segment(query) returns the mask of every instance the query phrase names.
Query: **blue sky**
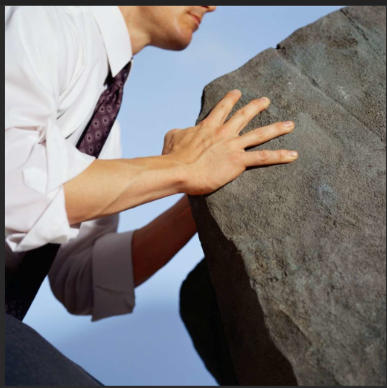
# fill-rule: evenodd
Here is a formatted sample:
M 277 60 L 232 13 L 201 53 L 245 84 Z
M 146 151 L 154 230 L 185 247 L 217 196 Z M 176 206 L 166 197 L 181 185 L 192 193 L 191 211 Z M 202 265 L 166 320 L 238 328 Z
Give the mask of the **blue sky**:
M 184 52 L 170 52 L 148 48 L 135 57 L 133 68 L 125 92 L 124 103 L 119 116 L 122 128 L 122 140 L 124 157 L 129 158 L 159 155 L 162 149 L 164 135 L 169 129 L 190 127 L 194 124 L 199 113 L 201 96 L 204 86 L 212 80 L 241 66 L 251 58 L 266 49 L 275 46 L 296 30 L 339 8 L 330 6 L 280 7 L 264 6 L 222 6 L 205 18 L 191 45 Z M 72 317 L 52 295 L 47 280 L 43 285 L 25 321 L 33 327 L 62 352 L 106 385 L 217 385 L 195 352 L 178 312 L 178 296 L 181 283 L 190 271 L 203 256 L 199 239 L 195 236 L 176 256 L 169 264 L 136 290 L 136 306 L 133 314 L 111 318 L 92 323 L 89 317 Z M 180 196 L 174 196 L 132 209 L 121 215 L 120 231 L 133 230 L 143 226 L 176 202 Z

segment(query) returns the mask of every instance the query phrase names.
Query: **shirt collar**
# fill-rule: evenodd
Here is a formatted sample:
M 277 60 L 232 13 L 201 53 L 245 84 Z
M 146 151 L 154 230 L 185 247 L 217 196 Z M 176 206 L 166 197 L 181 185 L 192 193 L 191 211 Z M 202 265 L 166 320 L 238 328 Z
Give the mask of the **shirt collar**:
M 132 60 L 132 48 L 129 34 L 123 15 L 117 6 L 92 6 L 92 11 L 103 38 L 112 75 L 114 77 Z

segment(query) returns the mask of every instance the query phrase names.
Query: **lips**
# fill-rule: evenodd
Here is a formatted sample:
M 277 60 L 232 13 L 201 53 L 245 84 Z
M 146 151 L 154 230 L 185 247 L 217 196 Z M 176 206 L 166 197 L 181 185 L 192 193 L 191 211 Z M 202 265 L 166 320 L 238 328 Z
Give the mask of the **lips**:
M 201 22 L 201 18 L 199 16 L 192 14 L 188 14 L 197 22 L 198 26 L 199 26 Z

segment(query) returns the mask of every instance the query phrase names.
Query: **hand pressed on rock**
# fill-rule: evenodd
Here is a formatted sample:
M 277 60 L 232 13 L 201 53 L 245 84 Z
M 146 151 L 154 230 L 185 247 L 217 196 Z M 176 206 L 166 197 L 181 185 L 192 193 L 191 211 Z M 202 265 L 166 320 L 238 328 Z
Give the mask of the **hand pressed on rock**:
M 198 195 L 211 193 L 239 176 L 247 167 L 290 163 L 297 159 L 298 155 L 297 151 L 281 150 L 271 151 L 267 150 L 246 152 L 246 148 L 262 144 L 276 137 L 290 133 L 294 128 L 294 123 L 290 121 L 286 122 L 280 122 L 264 127 L 255 129 L 240 136 L 240 133 L 252 119 L 270 105 L 270 101 L 267 97 L 252 101 L 239 110 L 226 122 L 227 118 L 235 105 L 241 97 L 241 93 L 238 89 L 230 92 L 218 103 L 207 117 L 196 126 L 185 129 L 175 129 L 168 132 L 165 137 L 162 154 L 183 165 L 186 172 L 186 187 L 183 191 L 191 195 Z

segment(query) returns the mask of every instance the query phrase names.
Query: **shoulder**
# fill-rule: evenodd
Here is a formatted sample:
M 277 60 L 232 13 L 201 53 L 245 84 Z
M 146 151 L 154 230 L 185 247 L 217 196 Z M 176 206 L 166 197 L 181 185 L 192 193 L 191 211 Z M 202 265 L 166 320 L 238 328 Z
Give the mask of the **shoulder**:
M 45 49 L 49 48 L 49 52 L 56 49 L 57 51 L 63 48 L 63 43 L 74 38 L 75 32 L 74 24 L 65 9 L 67 7 L 43 6 L 14 6 L 10 7 L 6 7 L 5 14 L 5 31 L 18 36 L 22 39 L 26 49 L 33 48 L 36 43 L 38 48 L 44 47 Z
M 66 19 L 64 16 L 63 7 L 47 6 L 5 6 L 5 28 L 6 30 L 12 26 L 17 26 L 21 30 L 28 29 L 32 36 L 43 32 L 47 33 L 49 29 L 54 35 L 59 34 L 62 32 L 66 33 L 66 31 L 61 31 L 64 26 L 66 29 Z M 46 35 L 46 39 L 52 37 L 52 35 Z
M 76 7 L 72 7 L 75 12 L 71 12 L 71 7 L 43 6 L 14 6 L 5 8 L 5 45 L 11 50 L 13 54 L 19 55 L 22 62 L 26 59 L 38 77 L 43 78 L 50 77 L 60 90 L 64 88 L 82 59 L 82 51 L 84 47 L 83 37 L 79 23 L 84 18 L 76 18 Z

